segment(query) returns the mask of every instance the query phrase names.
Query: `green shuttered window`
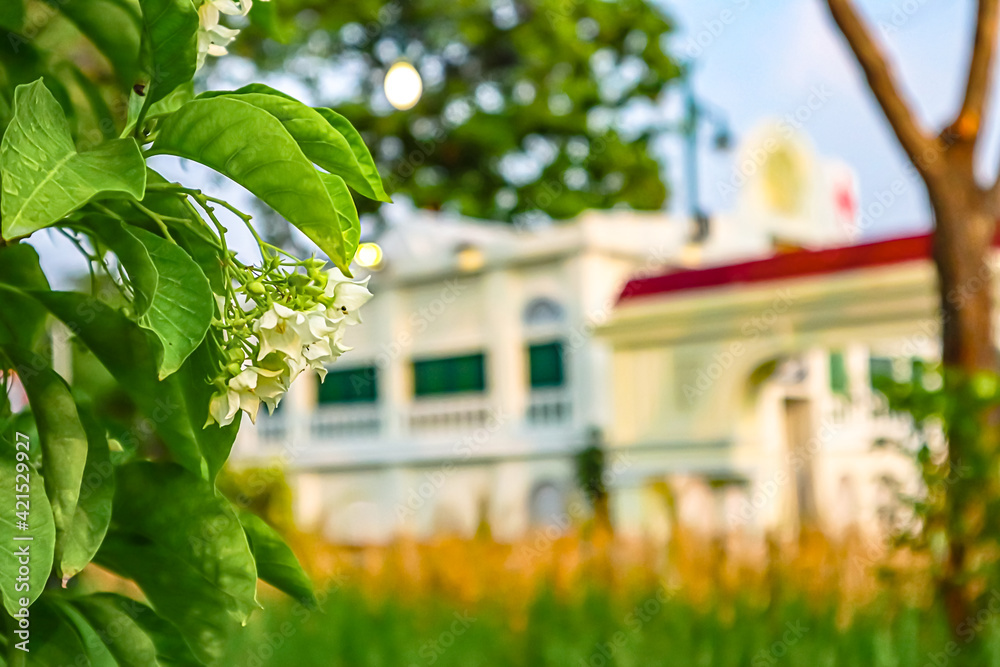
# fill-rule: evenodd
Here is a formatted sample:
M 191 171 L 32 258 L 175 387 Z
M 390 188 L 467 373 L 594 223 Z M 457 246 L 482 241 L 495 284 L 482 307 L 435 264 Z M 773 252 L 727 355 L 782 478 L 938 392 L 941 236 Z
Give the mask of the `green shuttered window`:
M 318 394 L 318 403 L 323 404 L 366 403 L 376 402 L 378 396 L 377 383 L 377 370 L 373 365 L 346 370 L 334 370 L 329 372 L 324 382 L 319 385 Z
M 563 344 L 559 341 L 550 343 L 531 345 L 528 350 L 529 356 L 530 386 L 534 388 L 556 387 L 564 385 L 565 379 L 563 356 Z
M 485 392 L 485 354 L 479 353 L 455 357 L 418 360 L 413 362 L 414 380 L 414 394 L 419 397 L 469 392 Z

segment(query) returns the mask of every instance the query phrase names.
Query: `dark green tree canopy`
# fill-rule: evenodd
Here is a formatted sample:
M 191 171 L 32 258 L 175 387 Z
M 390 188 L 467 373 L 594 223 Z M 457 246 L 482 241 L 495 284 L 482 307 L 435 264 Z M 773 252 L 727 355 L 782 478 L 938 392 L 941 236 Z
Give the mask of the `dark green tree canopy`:
M 468 216 L 514 221 L 528 220 L 534 215 L 568 219 L 584 210 L 626 206 L 644 211 L 661 208 L 668 196 L 659 165 L 649 152 L 658 130 L 650 126 L 622 126 L 622 113 L 638 104 L 653 104 L 679 69 L 663 47 L 672 23 L 642 0 L 419 0 L 386 4 L 372 0 L 339 5 L 333 12 L 324 0 L 291 0 L 271 5 L 287 38 L 294 29 L 307 35 L 289 41 L 302 46 L 285 47 L 258 32 L 256 40 L 245 39 L 240 45 L 264 70 L 291 72 L 310 86 L 319 102 L 333 105 L 350 117 L 370 143 L 390 193 L 407 195 L 421 208 L 454 210 Z M 397 61 L 411 62 L 421 74 L 425 92 L 415 108 L 396 112 L 381 90 L 386 70 Z

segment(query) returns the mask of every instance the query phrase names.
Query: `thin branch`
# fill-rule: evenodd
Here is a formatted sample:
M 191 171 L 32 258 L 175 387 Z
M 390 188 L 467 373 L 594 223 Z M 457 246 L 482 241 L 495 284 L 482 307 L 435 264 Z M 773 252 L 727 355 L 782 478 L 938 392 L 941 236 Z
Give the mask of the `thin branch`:
M 932 175 L 940 161 L 926 159 L 927 151 L 936 151 L 934 140 L 919 124 L 909 105 L 904 99 L 886 57 L 857 11 L 852 0 L 827 0 L 831 15 L 843 34 L 861 67 L 872 91 L 903 148 L 918 171 L 926 178 Z
M 974 143 L 978 137 L 986 102 L 989 96 L 998 31 L 1000 23 L 1000 0 L 980 0 L 978 4 L 977 21 L 964 98 L 960 112 L 954 126 L 962 139 Z

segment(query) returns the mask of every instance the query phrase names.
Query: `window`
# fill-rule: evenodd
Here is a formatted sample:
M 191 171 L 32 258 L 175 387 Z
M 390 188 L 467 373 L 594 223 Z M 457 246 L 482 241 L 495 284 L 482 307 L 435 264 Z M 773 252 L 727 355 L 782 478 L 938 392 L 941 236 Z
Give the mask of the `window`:
M 551 299 L 545 298 L 537 298 L 529 302 L 524 311 L 524 323 L 530 326 L 546 325 L 558 323 L 562 321 L 564 317 L 563 309 L 560 304 Z
M 485 354 L 479 353 L 457 357 L 419 360 L 413 362 L 414 380 L 414 392 L 417 397 L 466 392 L 481 392 L 485 390 Z
M 530 386 L 534 388 L 555 387 L 562 386 L 565 381 L 563 358 L 563 344 L 559 342 L 542 343 L 529 346 L 529 364 Z
M 329 372 L 324 382 L 319 385 L 318 394 L 318 402 L 322 404 L 371 403 L 377 401 L 377 370 L 373 365 L 346 370 L 334 370 Z
M 843 353 L 839 351 L 835 351 L 830 354 L 830 378 L 831 390 L 835 393 L 840 394 L 845 396 L 849 394 L 849 383 L 845 361 Z
M 869 361 L 869 366 L 870 378 L 872 387 L 878 389 L 895 380 L 894 365 L 892 358 L 878 357 L 871 357 Z

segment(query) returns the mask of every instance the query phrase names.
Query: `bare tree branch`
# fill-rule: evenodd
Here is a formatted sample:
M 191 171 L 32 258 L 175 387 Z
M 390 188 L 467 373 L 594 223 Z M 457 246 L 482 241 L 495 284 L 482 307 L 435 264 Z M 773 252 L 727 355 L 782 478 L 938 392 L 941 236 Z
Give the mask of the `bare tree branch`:
M 934 140 L 919 124 L 908 104 L 903 98 L 887 60 L 854 6 L 852 0 L 827 0 L 831 15 L 843 34 L 866 76 L 869 85 L 900 143 L 917 170 L 926 178 L 932 175 L 940 161 L 936 160 L 928 161 L 924 156 L 929 149 L 934 150 Z
M 960 113 L 954 124 L 955 129 L 963 140 L 974 142 L 978 137 L 979 130 L 990 90 L 994 58 L 1000 20 L 1000 0 L 980 0 L 978 5 L 976 31 L 970 59 L 969 69 L 964 99 Z

